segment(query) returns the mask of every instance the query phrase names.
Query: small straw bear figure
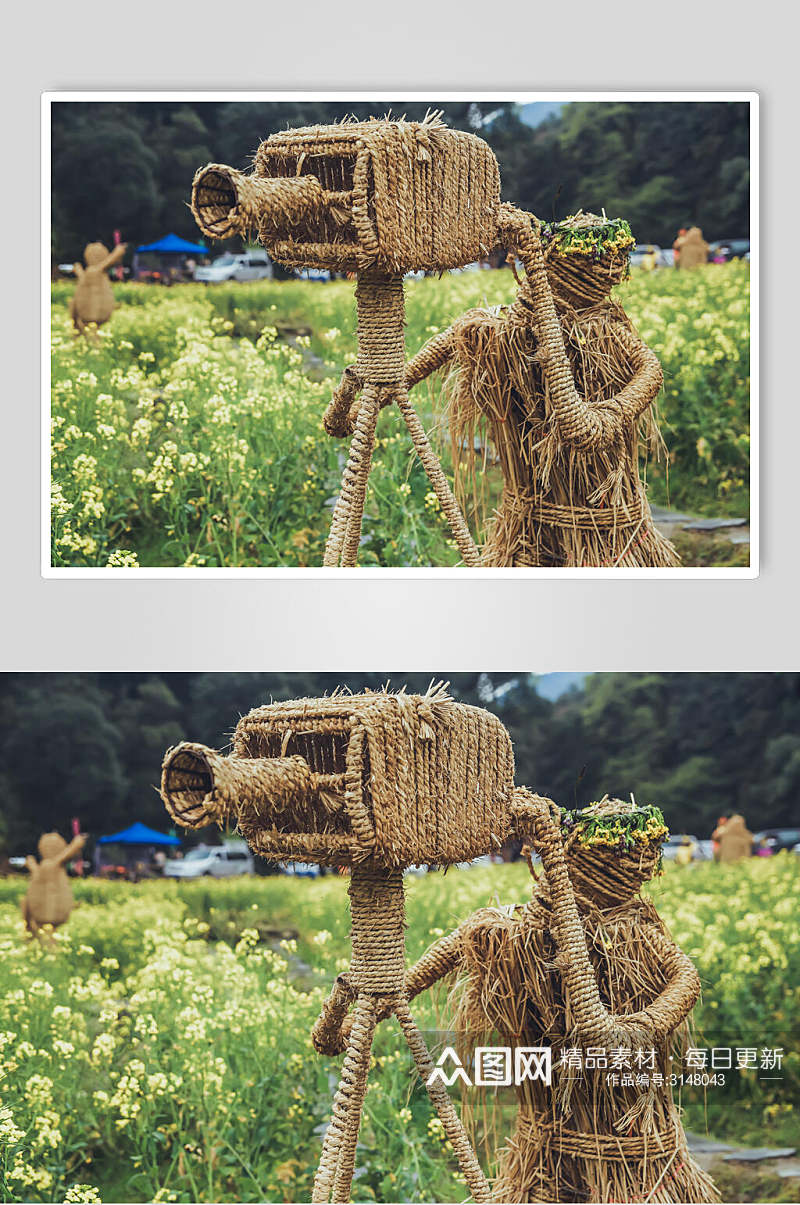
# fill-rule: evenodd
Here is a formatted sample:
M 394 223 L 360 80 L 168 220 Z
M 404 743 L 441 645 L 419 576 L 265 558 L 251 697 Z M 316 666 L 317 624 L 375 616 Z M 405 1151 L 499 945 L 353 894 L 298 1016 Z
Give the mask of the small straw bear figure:
M 107 271 L 124 257 L 127 245 L 120 243 L 110 253 L 103 243 L 89 243 L 84 252 L 86 267 L 76 262 L 73 267 L 77 280 L 77 286 L 71 299 L 69 309 L 76 331 L 85 335 L 88 324 L 98 327 L 110 320 L 114 307 L 114 297 Z
M 448 329 L 430 340 L 408 364 L 407 381 L 412 386 L 438 368 L 447 367 L 451 433 L 456 452 L 464 451 L 474 473 L 479 431 L 487 433 L 503 475 L 503 493 L 481 557 L 486 566 L 607 567 L 675 567 L 680 563 L 675 549 L 654 527 L 638 466 L 640 429 L 656 455 L 664 449 L 652 408 L 664 378 L 657 357 L 638 337 L 628 316 L 610 292 L 626 275 L 633 240 L 628 223 L 581 213 L 558 224 L 541 225 L 531 216 L 504 204 L 500 230 L 507 244 L 515 249 L 526 271 L 512 305 L 467 311 Z
M 73 894 L 66 871 L 66 865 L 81 852 L 87 839 L 85 834 L 76 835 L 68 844 L 58 832 L 50 832 L 42 835 L 38 843 L 39 862 L 31 855 L 26 860 L 26 866 L 31 876 L 27 893 L 22 902 L 22 913 L 28 931 L 36 937 L 43 926 L 58 927 L 67 921 L 73 907 Z
M 710 246 L 705 240 L 699 227 L 694 226 L 676 240 L 675 249 L 679 252 L 678 265 L 681 270 L 690 269 L 707 265 Z
M 518 1108 L 514 1130 L 501 1152 L 492 1198 L 498 1202 L 718 1202 L 713 1181 L 692 1161 L 668 1080 L 677 1065 L 669 1060 L 686 1043 L 689 1017 L 701 987 L 692 963 L 673 942 L 650 900 L 640 894 L 641 885 L 655 874 L 666 829 L 659 809 L 605 799 L 573 817 L 521 788 L 515 794 L 528 796 L 545 877 L 537 879 L 530 902 L 520 906 L 482 908 L 451 934 L 435 942 L 406 976 L 409 999 L 446 976 L 458 976 L 449 1000 L 456 1008 L 456 1030 L 464 1046 L 482 1043 L 491 1034 L 505 1046 L 553 1047 L 553 1086 L 527 1079 L 516 1088 Z M 557 1061 L 560 1050 L 590 1047 L 629 1052 L 635 1082 L 635 1051 L 656 1051 L 648 1075 L 661 1074 L 659 1085 L 618 1087 L 607 1084 L 605 1070 L 576 1072 Z

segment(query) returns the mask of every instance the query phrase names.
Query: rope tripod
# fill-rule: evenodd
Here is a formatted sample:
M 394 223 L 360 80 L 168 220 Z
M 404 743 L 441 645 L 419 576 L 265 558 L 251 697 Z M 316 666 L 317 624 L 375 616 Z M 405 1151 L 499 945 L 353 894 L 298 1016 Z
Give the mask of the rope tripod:
M 480 554 L 417 413 L 409 399 L 404 336 L 405 311 L 402 278 L 371 270 L 360 274 L 355 292 L 358 316 L 358 357 L 356 365 L 347 367 L 323 421 L 329 434 L 340 436 L 352 433 L 352 441 L 332 519 L 323 566 L 355 567 L 361 535 L 367 483 L 371 468 L 378 414 L 383 406 L 396 402 L 411 436 L 412 442 L 466 565 L 478 566 Z
M 490 1202 L 491 1191 L 451 1099 L 441 1081 L 427 1082 L 435 1067 L 424 1039 L 410 1011 L 405 983 L 404 894 L 402 869 L 385 869 L 374 864 L 354 864 L 349 888 L 352 922 L 352 955 L 350 972 L 338 978 L 311 1033 L 314 1046 L 322 1054 L 345 1053 L 339 1085 L 333 1101 L 331 1122 L 326 1132 L 312 1196 L 312 1203 L 348 1203 L 354 1170 L 357 1143 L 373 1041 L 378 1021 L 393 1015 L 397 1018 L 416 1066 L 453 1149 L 475 1202 Z M 353 1004 L 352 1022 L 345 1044 L 342 1037 L 342 1022 Z

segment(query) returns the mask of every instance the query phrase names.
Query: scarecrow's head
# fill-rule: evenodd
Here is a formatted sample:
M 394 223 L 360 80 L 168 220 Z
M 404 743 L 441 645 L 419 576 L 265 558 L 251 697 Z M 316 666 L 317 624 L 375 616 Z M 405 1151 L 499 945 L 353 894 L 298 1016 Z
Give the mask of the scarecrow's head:
M 570 875 L 578 892 L 596 900 L 600 906 L 606 907 L 621 903 L 635 895 L 643 884 L 659 871 L 661 862 L 661 847 L 668 834 L 662 811 L 653 805 L 637 806 L 633 802 L 606 798 L 576 812 L 562 811 L 562 823 Z
M 91 267 L 102 262 L 109 254 L 108 250 L 105 245 L 99 242 L 87 244 L 84 253 L 84 259 L 87 266 Z
M 42 835 L 39 840 L 38 845 L 38 851 L 40 856 L 43 860 L 56 858 L 66 847 L 66 842 L 62 836 L 56 832 L 50 832 Z
M 580 308 L 593 304 L 608 296 L 612 289 L 624 279 L 628 271 L 629 256 L 635 240 L 625 219 L 608 219 L 581 212 L 562 221 L 542 224 L 540 232 L 547 268 L 547 276 L 556 298 Z

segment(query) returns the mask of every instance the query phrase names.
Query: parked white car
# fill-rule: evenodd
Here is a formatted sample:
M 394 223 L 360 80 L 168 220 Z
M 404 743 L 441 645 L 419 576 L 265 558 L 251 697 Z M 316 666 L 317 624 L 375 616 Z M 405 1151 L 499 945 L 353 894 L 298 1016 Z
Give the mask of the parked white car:
M 210 846 L 200 845 L 192 849 L 181 859 L 169 859 L 165 864 L 163 873 L 165 877 L 191 879 L 205 876 L 222 877 L 254 873 L 254 861 L 252 853 L 244 842 L 230 842 L 220 846 Z
M 220 283 L 232 280 L 239 282 L 258 279 L 270 279 L 273 275 L 273 266 L 266 251 L 255 249 L 242 253 L 226 253 L 216 258 L 210 265 L 196 267 L 193 280 L 203 283 Z

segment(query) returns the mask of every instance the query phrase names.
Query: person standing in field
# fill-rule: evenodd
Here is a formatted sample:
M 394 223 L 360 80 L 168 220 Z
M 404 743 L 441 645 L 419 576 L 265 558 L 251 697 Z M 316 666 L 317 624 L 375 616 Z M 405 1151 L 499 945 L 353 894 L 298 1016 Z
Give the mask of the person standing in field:
M 674 254 L 673 265 L 676 269 L 680 267 L 680 257 L 681 241 L 687 232 L 686 228 L 680 228 L 677 236 L 673 243 L 673 252 Z
M 753 848 L 753 835 L 747 828 L 743 817 L 739 814 L 733 814 L 724 825 L 719 826 L 712 835 L 712 840 L 719 841 L 719 861 L 724 863 L 737 861 L 743 858 L 751 856 Z
M 645 271 L 652 271 L 656 269 L 658 265 L 656 251 L 652 246 L 648 246 L 647 250 L 641 261 L 641 268 Z
M 689 864 L 693 861 L 696 848 L 696 846 L 689 836 L 684 836 L 676 852 L 675 859 L 676 865 L 684 866 Z
M 680 256 L 679 265 L 682 270 L 694 268 L 705 265 L 708 261 L 709 245 L 703 238 L 701 228 L 694 226 L 675 242 Z
M 711 840 L 712 851 L 712 855 L 715 862 L 720 861 L 720 848 L 719 841 L 713 833 Z M 719 831 L 727 822 L 727 816 L 720 816 L 718 820 L 717 827 L 715 833 Z

